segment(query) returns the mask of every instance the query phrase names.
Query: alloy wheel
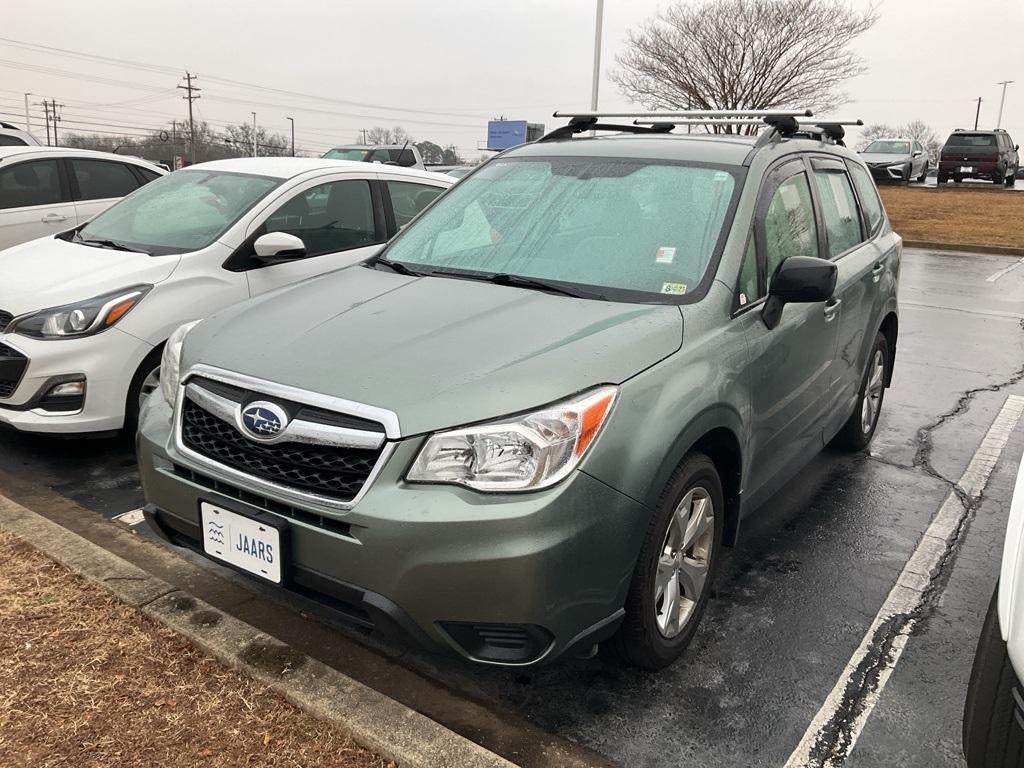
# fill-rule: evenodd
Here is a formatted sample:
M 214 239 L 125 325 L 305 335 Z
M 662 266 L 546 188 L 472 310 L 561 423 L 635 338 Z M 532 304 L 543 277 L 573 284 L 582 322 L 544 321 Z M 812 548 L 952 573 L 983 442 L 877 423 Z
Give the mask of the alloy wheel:
M 676 637 L 685 627 L 703 593 L 709 572 L 714 535 L 714 509 L 710 494 L 702 487 L 694 487 L 685 494 L 671 516 L 658 561 L 655 579 L 655 602 L 656 620 L 659 631 L 666 638 Z
M 876 349 L 872 360 L 869 377 L 866 385 L 862 403 L 861 428 L 864 434 L 870 433 L 879 413 L 884 385 L 885 359 L 882 350 Z

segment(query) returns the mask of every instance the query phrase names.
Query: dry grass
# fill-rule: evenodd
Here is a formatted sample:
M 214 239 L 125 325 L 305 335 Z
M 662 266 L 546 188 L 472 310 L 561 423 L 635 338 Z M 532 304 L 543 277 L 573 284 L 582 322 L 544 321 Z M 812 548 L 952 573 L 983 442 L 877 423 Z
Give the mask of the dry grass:
M 72 768 L 259 766 L 315 768 L 384 768 L 387 763 L 348 740 L 325 723 L 308 716 L 260 684 L 223 667 L 169 631 L 124 606 L 7 533 L 0 530 L 0 761 L 4 766 L 42 768 L 65 766 Z
M 960 245 L 1010 246 L 1024 249 L 1024 193 L 997 189 L 927 188 L 913 188 L 883 185 L 880 191 L 894 230 L 906 239 Z

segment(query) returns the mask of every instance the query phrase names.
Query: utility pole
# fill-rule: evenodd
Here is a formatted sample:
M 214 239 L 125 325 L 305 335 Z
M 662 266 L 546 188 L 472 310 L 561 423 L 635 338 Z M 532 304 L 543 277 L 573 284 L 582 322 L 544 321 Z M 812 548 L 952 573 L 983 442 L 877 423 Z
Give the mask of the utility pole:
M 977 101 L 977 105 L 976 114 L 974 125 L 974 130 L 978 129 L 979 118 L 980 114 L 980 108 L 982 101 L 982 97 L 978 97 Z
M 50 120 L 49 103 L 45 100 L 41 103 L 44 107 L 45 122 L 47 135 L 47 146 L 51 146 L 50 133 Z
M 366 145 L 367 141 L 366 134 L 366 130 L 364 127 L 362 130 L 361 128 L 362 140 L 362 145 Z
M 30 120 L 29 105 L 29 96 L 33 94 L 30 93 L 24 93 L 25 126 L 26 132 L 31 132 Z
M 195 162 L 195 136 L 193 114 L 193 101 L 201 97 L 198 95 L 193 95 L 193 92 L 197 94 L 201 89 L 193 85 L 193 80 L 199 79 L 186 70 L 185 78 L 186 80 L 186 85 L 179 84 L 176 87 L 188 92 L 182 98 L 188 100 L 189 126 L 189 163 Z
M 252 112 L 253 121 L 252 134 L 252 150 L 254 158 L 258 156 L 257 145 L 257 132 L 256 113 Z
M 997 85 L 1002 85 L 1002 93 L 1000 103 L 996 128 L 1000 128 L 1004 105 L 1007 85 L 1016 82 L 1011 80 L 998 82 Z
M 294 157 L 295 155 L 295 127 L 294 118 L 290 117 L 285 117 L 290 121 L 291 125 L 291 156 Z
M 600 74 L 601 43 L 603 19 L 603 10 L 604 0 L 597 0 L 596 13 L 595 36 L 593 64 L 593 71 L 591 101 L 591 110 L 596 111 L 598 107 L 598 98 Z
M 58 104 L 55 99 L 51 99 L 51 118 L 53 122 L 53 142 L 54 146 L 59 146 L 57 131 L 57 124 L 61 119 L 58 111 L 58 107 L 62 108 L 64 104 Z

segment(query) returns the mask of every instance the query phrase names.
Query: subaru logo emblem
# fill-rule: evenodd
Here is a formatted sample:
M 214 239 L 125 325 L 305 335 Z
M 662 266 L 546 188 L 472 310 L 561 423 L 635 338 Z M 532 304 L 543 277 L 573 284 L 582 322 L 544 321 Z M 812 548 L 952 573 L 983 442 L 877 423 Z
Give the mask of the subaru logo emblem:
M 249 437 L 256 440 L 271 440 L 280 434 L 286 427 L 289 421 L 288 415 L 283 408 L 273 403 L 262 401 L 256 401 L 245 406 L 240 413 L 240 424 L 243 432 Z

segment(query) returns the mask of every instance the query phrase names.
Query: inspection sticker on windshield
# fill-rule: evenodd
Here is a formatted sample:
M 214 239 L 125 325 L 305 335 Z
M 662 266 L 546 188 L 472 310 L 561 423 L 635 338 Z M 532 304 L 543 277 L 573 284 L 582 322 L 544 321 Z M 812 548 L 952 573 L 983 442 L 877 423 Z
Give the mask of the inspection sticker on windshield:
M 676 249 L 677 248 L 661 246 L 657 250 L 655 259 L 656 263 L 671 264 L 674 260 Z
M 688 285 L 681 283 L 664 282 L 660 293 L 665 294 L 680 295 L 686 293 Z

